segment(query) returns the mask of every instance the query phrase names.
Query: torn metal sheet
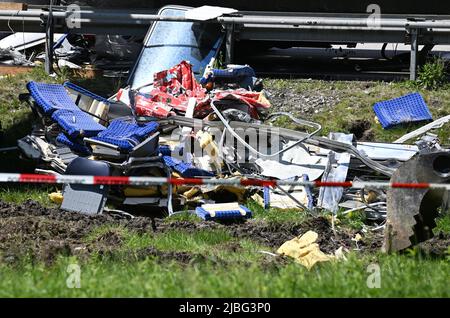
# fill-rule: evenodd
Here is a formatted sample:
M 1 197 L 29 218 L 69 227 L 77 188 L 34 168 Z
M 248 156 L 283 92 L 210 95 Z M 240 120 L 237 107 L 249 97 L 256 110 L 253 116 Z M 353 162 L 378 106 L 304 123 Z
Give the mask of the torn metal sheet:
M 259 159 L 255 161 L 257 165 L 262 168 L 261 175 L 274 178 L 281 179 L 288 179 L 301 176 L 304 174 L 308 174 L 311 181 L 317 180 L 323 173 L 326 167 L 328 159 L 323 157 L 317 157 L 317 161 L 313 163 L 309 164 L 298 164 L 278 162 L 273 160 L 267 160 Z
M 17 143 L 18 147 L 23 155 L 27 158 L 41 162 L 49 163 L 51 167 L 60 173 L 64 173 L 67 167 L 67 164 L 71 162 L 77 156 L 72 153 L 65 147 L 59 148 L 54 145 L 48 143 L 40 137 L 33 135 L 28 135 L 23 138 L 18 140 Z
M 2 64 L 11 65 L 15 65 L 30 66 L 34 64 L 29 61 L 28 61 L 25 55 L 16 50 L 12 49 L 1 49 L 0 47 L 0 63 Z
M 351 156 L 349 153 L 340 153 L 330 152 L 328 159 L 328 165 L 322 177 L 322 182 L 345 182 L 349 168 Z M 336 213 L 338 209 L 338 205 L 343 195 L 343 187 L 325 187 L 320 189 L 320 191 L 317 206 L 332 212 Z M 330 133 L 329 139 L 352 145 L 353 134 L 334 133 Z
M 394 159 L 400 161 L 406 161 L 412 158 L 420 149 L 415 145 L 404 145 L 389 143 L 367 142 L 356 142 L 356 149 L 363 155 L 372 160 L 382 161 L 387 160 Z M 314 152 L 318 155 L 328 155 L 332 150 L 317 147 L 308 145 L 308 150 Z
M 450 121 L 450 115 L 446 116 L 438 119 L 418 129 L 403 136 L 395 141 L 393 142 L 396 144 L 401 144 L 406 142 L 425 133 L 430 130 L 439 128 L 443 126 L 445 124 Z
M 360 201 L 352 200 L 347 200 L 345 201 L 340 203 L 338 206 L 342 208 L 348 209 L 348 210 L 352 209 L 356 209 L 367 206 L 366 205 L 366 204 Z
M 358 142 L 357 146 L 357 150 L 366 155 L 371 159 L 376 160 L 385 160 L 394 159 L 400 161 L 406 161 L 412 158 L 419 150 L 416 145 L 403 145 L 388 143 L 361 142 Z
M 317 180 L 323 173 L 327 165 L 327 158 L 325 157 L 310 155 L 308 151 L 301 146 L 297 146 L 290 149 L 283 153 L 280 161 L 271 160 L 257 159 L 255 163 L 262 168 L 261 176 L 271 177 L 283 180 L 284 179 L 288 179 L 296 177 L 300 177 L 306 174 L 311 181 Z M 292 141 L 287 144 L 288 147 L 295 142 Z
M 0 48 L 5 49 L 13 48 L 18 51 L 24 50 L 38 45 L 41 45 L 45 43 L 46 35 L 45 33 L 29 33 L 17 32 L 10 35 L 0 40 Z M 62 36 L 66 36 L 63 34 L 54 34 L 54 38 L 55 44 Z
M 146 204 L 157 205 L 160 207 L 167 207 L 168 203 L 168 199 L 163 199 L 156 197 L 128 197 L 130 198 L 126 198 L 123 202 L 124 205 L 144 205 Z

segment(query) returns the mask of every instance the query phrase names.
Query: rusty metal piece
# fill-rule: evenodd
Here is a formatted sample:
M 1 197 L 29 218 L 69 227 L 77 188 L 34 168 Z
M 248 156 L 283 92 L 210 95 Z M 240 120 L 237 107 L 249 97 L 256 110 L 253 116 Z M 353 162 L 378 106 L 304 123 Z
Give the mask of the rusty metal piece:
M 391 188 L 387 194 L 387 220 L 384 238 L 383 251 L 390 252 L 401 251 L 411 246 L 427 240 L 433 237 L 433 230 L 436 226 L 435 220 L 439 213 L 439 209 L 449 202 L 447 202 L 449 198 L 448 191 L 431 189 L 412 189 Z M 391 183 L 446 183 L 450 182 L 450 151 L 435 151 L 416 155 L 397 169 L 391 178 Z

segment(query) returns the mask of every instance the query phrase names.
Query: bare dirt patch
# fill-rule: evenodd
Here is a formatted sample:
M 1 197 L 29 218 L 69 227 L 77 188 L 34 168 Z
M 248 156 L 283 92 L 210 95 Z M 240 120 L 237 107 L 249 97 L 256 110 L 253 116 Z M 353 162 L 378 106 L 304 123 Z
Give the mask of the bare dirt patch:
M 360 141 L 374 141 L 375 139 L 375 134 L 373 129 L 372 128 L 372 124 L 370 121 L 366 120 L 358 120 L 347 123 L 346 127 L 344 127 L 348 132 L 354 134 L 356 139 Z
M 162 232 L 174 229 L 181 229 L 191 233 L 201 229 L 226 229 L 233 237 L 250 239 L 273 249 L 277 248 L 285 242 L 303 234 L 310 230 L 317 232 L 319 236 L 318 242 L 322 251 L 328 253 L 332 253 L 341 246 L 349 250 L 355 248 L 356 246 L 352 239 L 355 235 L 357 231 L 348 231 L 340 230 L 334 234 L 329 223 L 324 217 L 317 217 L 301 223 L 275 222 L 271 223 L 260 220 L 252 220 L 242 223 L 225 225 L 212 222 L 206 222 L 198 223 L 186 221 L 178 221 L 167 223 L 160 223 L 156 225 L 156 231 Z M 359 248 L 362 250 L 367 250 L 372 251 L 373 247 L 378 249 L 379 244 L 367 244 L 361 241 Z
M 205 259 L 205 255 L 176 251 L 160 251 L 151 246 L 142 249 L 124 252 L 123 246 L 124 240 L 121 231 L 116 231 L 114 226 L 119 226 L 138 234 L 151 233 L 163 234 L 174 230 L 192 233 L 201 230 L 226 230 L 234 239 L 249 239 L 267 247 L 269 251 L 274 251 L 286 241 L 312 230 L 319 234 L 319 247 L 326 253 L 333 253 L 340 247 L 369 253 L 379 251 L 382 243 L 382 234 L 363 235 L 363 240 L 359 241 L 357 246 L 353 239 L 358 231 L 339 228 L 334 234 L 328 221 L 321 217 L 312 218 L 300 223 L 280 222 L 271 222 L 255 219 L 240 223 L 224 224 L 212 222 L 174 221 L 168 222 L 161 219 L 153 219 L 149 217 L 137 217 L 130 220 L 118 216 L 106 215 L 88 216 L 63 211 L 53 208 L 46 208 L 35 202 L 29 201 L 21 205 L 0 202 L 0 262 L 13 263 L 24 257 L 30 257 L 34 260 L 52 264 L 58 255 L 76 255 L 82 257 L 87 257 L 93 254 L 112 258 L 116 254 L 121 258 L 138 260 L 148 257 L 154 257 L 162 261 L 172 260 L 184 264 Z M 449 245 L 450 237 L 442 234 L 420 245 L 431 254 L 444 255 Z M 98 226 L 112 226 L 112 229 L 105 232 L 91 240 L 86 239 Z M 241 247 L 235 240 L 223 244 L 222 248 L 230 251 L 238 253 Z M 222 260 L 207 260 L 221 264 Z

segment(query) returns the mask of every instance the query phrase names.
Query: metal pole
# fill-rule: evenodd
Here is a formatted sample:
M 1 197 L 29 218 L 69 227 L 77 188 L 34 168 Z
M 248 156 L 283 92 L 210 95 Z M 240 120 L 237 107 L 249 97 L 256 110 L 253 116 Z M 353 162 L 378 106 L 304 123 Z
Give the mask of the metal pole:
M 45 53 L 46 54 L 45 61 L 45 71 L 48 75 L 53 73 L 53 48 L 54 44 L 53 19 L 53 12 L 52 10 L 53 0 L 51 0 L 49 8 L 49 12 L 47 17 L 46 26 L 46 32 Z
M 227 24 L 226 27 L 226 49 L 225 64 L 229 64 L 233 63 L 234 57 L 234 24 Z
M 418 43 L 418 30 L 414 28 L 412 28 L 411 30 L 410 28 L 411 44 L 410 67 L 410 80 L 414 82 L 417 78 L 417 63 Z

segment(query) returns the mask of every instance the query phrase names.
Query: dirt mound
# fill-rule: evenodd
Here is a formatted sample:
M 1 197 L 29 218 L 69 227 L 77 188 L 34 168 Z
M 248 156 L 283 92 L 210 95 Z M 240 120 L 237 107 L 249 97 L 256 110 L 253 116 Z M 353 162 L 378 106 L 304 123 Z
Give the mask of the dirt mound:
M 242 223 L 225 225 L 213 222 L 206 222 L 198 223 L 186 221 L 176 221 L 168 223 L 162 222 L 156 224 L 155 231 L 162 232 L 176 229 L 180 229 L 189 232 L 194 232 L 203 229 L 224 229 L 230 232 L 231 235 L 236 238 L 247 238 L 255 241 L 261 244 L 276 249 L 285 242 L 303 234 L 310 230 L 317 232 L 319 236 L 318 242 L 322 251 L 328 253 L 332 253 L 341 246 L 350 249 L 357 247 L 352 240 L 357 231 L 351 232 L 347 232 L 341 231 L 334 234 L 328 221 L 322 217 L 317 217 L 298 224 L 286 222 L 279 222 L 269 223 L 262 220 L 251 220 Z M 362 241 L 359 247 L 363 250 L 367 250 L 378 249 L 381 243 L 381 237 L 378 244 L 366 244 Z
M 92 216 L 84 216 L 77 213 L 64 212 L 58 209 L 47 208 L 42 206 L 36 202 L 28 201 L 21 205 L 18 205 L 0 202 L 0 252 L 2 252 L 4 260 L 8 262 L 12 262 L 23 256 L 28 256 L 51 263 L 57 255 L 61 254 L 68 255 L 76 255 L 81 251 L 86 250 L 86 245 L 83 238 L 91 232 L 95 228 L 101 225 L 119 223 L 120 220 L 111 216 L 104 215 Z
M 370 121 L 366 120 L 354 120 L 356 121 L 349 122 L 344 125 L 344 128 L 350 133 L 354 134 L 357 140 L 362 141 L 374 141 L 375 139 L 375 134 L 372 128 L 372 125 Z
M 439 258 L 447 256 L 450 256 L 449 252 L 450 244 L 450 234 L 445 234 L 441 232 L 433 238 L 418 245 L 418 250 L 422 253 L 428 256 Z
M 162 260 L 174 260 L 181 263 L 188 263 L 194 260 L 201 260 L 204 256 L 187 253 L 159 251 L 151 247 L 136 251 L 130 251 L 128 255 L 123 255 L 121 248 L 123 244 L 123 238 L 121 233 L 113 228 L 97 237 L 94 241 L 85 239 L 91 232 L 100 226 L 113 225 L 119 225 L 140 234 L 152 232 L 159 233 L 175 230 L 184 231 L 190 233 L 202 230 L 211 230 L 222 229 L 229 232 L 232 237 L 249 239 L 269 247 L 274 250 L 280 246 L 286 241 L 303 234 L 310 230 L 316 231 L 319 235 L 319 244 L 322 250 L 327 253 L 332 253 L 341 246 L 351 250 L 356 246 L 352 239 L 356 233 L 340 231 L 334 234 L 327 220 L 319 217 L 298 224 L 286 222 L 278 223 L 271 223 L 261 220 L 251 220 L 241 223 L 223 224 L 212 222 L 175 221 L 169 222 L 159 219 L 154 219 L 147 217 L 138 217 L 131 219 L 126 219 L 116 215 L 105 215 L 87 216 L 76 213 L 66 212 L 53 208 L 46 208 L 35 202 L 29 201 L 21 205 L 11 204 L 0 201 L 0 261 L 11 263 L 25 256 L 31 257 L 36 260 L 51 264 L 58 255 L 74 255 L 85 257 L 94 254 L 111 257 L 116 254 L 127 259 L 141 259 L 147 257 L 156 257 Z M 360 249 L 365 250 L 371 250 L 378 245 L 369 242 L 368 244 L 360 243 Z M 233 245 L 230 249 L 238 251 L 239 245 Z M 212 260 L 217 263 L 221 260 Z

